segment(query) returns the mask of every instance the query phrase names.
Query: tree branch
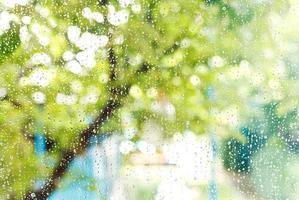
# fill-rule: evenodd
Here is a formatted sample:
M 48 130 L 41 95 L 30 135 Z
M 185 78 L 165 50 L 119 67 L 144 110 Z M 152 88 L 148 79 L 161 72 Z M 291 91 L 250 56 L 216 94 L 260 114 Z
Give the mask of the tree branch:
M 108 5 L 109 1 L 107 0 L 98 0 L 99 5 L 104 6 Z
M 108 59 L 110 66 L 110 81 L 115 81 L 117 79 L 116 70 L 116 58 L 113 48 L 111 48 L 113 47 L 109 48 L 108 55 Z
M 59 182 L 63 177 L 66 173 L 68 169 L 70 164 L 74 159 L 78 155 L 85 151 L 91 137 L 98 134 L 99 131 L 103 125 L 113 114 L 121 105 L 122 99 L 128 95 L 131 85 L 125 85 L 121 87 L 109 87 L 109 91 L 111 98 L 107 102 L 104 107 L 100 112 L 98 116 L 86 129 L 81 132 L 77 141 L 72 147 L 63 151 L 60 159 L 57 166 L 54 169 L 51 175 L 47 179 L 45 184 L 42 188 L 37 191 L 28 191 L 23 199 L 28 200 L 46 200 L 53 192 L 57 187 Z M 116 59 L 112 47 L 111 47 L 108 58 L 110 65 L 110 78 L 114 72 L 115 68 L 117 64 Z M 141 66 L 136 72 L 135 75 L 139 75 L 142 73 L 146 73 L 154 68 L 145 61 Z M 115 77 L 109 81 L 111 83 L 115 81 Z
M 15 100 L 10 98 L 10 97 L 6 95 L 7 96 L 5 96 L 0 100 L 5 100 L 9 102 L 16 108 L 21 108 L 22 106 L 19 102 Z
M 60 180 L 66 173 L 68 169 L 70 164 L 74 159 L 78 155 L 82 153 L 86 149 L 90 139 L 92 136 L 98 134 L 99 131 L 104 123 L 111 117 L 113 113 L 121 104 L 122 97 L 123 99 L 128 93 L 129 86 L 114 88 L 116 87 L 109 87 L 110 98 L 106 103 L 96 119 L 84 130 L 80 134 L 77 142 L 68 149 L 62 151 L 62 154 L 57 166 L 54 169 L 51 175 L 47 179 L 44 185 L 40 190 L 36 191 L 29 191 L 25 196 L 25 200 L 46 200 L 53 192 L 57 187 Z M 108 59 L 110 66 L 110 78 L 109 83 L 115 82 L 116 78 L 115 70 L 117 63 L 115 55 L 112 47 L 110 47 L 109 52 Z
M 104 107 L 99 115 L 92 124 L 90 124 L 88 128 L 82 131 L 77 142 L 70 148 L 64 151 L 63 152 L 61 157 L 58 163 L 59 163 L 55 168 L 50 176 L 46 181 L 45 185 L 38 191 L 28 191 L 24 199 L 29 200 L 46 200 L 52 193 L 56 189 L 58 184 L 60 180 L 64 175 L 66 173 L 69 166 L 70 162 L 74 160 L 75 156 L 81 154 L 86 148 L 88 144 L 90 137 L 97 134 L 97 133 L 102 126 L 120 105 L 119 100 L 109 100 Z

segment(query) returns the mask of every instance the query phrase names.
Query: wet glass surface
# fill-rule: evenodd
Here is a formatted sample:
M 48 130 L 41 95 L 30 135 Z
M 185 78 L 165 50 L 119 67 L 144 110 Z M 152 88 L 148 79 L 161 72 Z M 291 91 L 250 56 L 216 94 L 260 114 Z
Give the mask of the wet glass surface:
M 53 200 L 71 199 L 148 200 L 236 199 L 263 200 L 299 200 L 299 127 L 298 122 L 299 70 L 299 0 L 92 0 L 0 0 L 0 199 Z

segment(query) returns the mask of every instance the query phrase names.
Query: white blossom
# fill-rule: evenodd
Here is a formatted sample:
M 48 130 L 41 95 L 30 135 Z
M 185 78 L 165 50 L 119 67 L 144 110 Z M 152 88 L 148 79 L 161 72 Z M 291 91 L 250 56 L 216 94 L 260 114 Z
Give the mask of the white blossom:
M 96 64 L 95 58 L 95 54 L 94 52 L 89 50 L 84 50 L 86 51 L 82 51 L 78 53 L 77 52 L 76 58 L 82 66 L 89 68 L 93 68 Z
M 56 75 L 56 71 L 55 70 L 37 69 L 34 71 L 33 71 L 29 77 L 28 81 L 25 81 L 25 85 L 30 84 L 28 85 L 32 85 L 44 87 L 48 86 L 52 80 L 55 76 Z
M 66 53 L 65 51 L 62 57 L 64 61 L 69 61 L 73 59 L 74 58 L 74 54 L 70 51 L 66 51 Z
M 224 59 L 222 57 L 218 56 L 213 56 L 213 57 L 209 59 L 208 64 L 212 67 L 222 67 L 225 63 Z
M 135 1 L 133 0 L 119 0 L 119 3 L 122 8 L 126 8 L 127 7 Z
M 67 35 L 67 36 L 70 42 L 75 43 L 79 40 L 80 36 L 81 30 L 79 27 L 75 26 L 70 26 L 69 28 L 68 26 Z
M 29 41 L 31 37 L 31 34 L 30 34 L 28 29 L 27 26 L 22 26 L 20 29 L 20 39 L 22 43 L 25 43 Z
M 31 29 L 32 32 L 37 35 L 39 34 L 41 30 L 41 26 L 37 23 L 33 23 L 35 24 L 32 24 Z
M 87 7 L 83 9 L 82 12 L 83 17 L 84 17 L 89 20 L 94 20 L 99 23 L 103 23 L 104 22 L 104 18 L 103 14 L 102 14 L 98 12 L 92 12 L 90 8 Z
M 10 27 L 10 23 L 13 19 L 13 16 L 9 13 L 7 11 L 3 11 L 2 13 L 1 11 L 0 18 L 0 31 L 2 32 L 8 30 Z
M 42 64 L 48 66 L 50 65 L 52 61 L 50 56 L 48 54 L 44 53 L 37 53 L 35 54 L 31 57 L 31 61 L 32 63 L 37 65 L 38 64 Z
M 115 11 L 115 8 L 111 5 L 109 5 L 108 8 L 108 19 L 109 23 L 115 26 L 117 26 L 127 23 L 128 21 L 129 14 L 127 10 L 126 10 Z
M 43 46 L 47 46 L 49 44 L 50 40 L 48 37 L 44 36 L 40 36 L 39 39 L 39 43 Z
M 48 17 L 50 13 L 49 9 L 40 5 L 36 5 L 35 8 L 38 13 L 44 18 L 47 18 Z
M 92 12 L 90 8 L 89 7 L 85 7 L 82 11 L 83 18 L 84 17 L 87 19 L 92 19 Z
M 103 47 L 108 43 L 108 37 L 104 35 L 99 36 L 88 32 L 84 32 L 81 36 L 76 43 L 77 46 L 82 50 L 91 50 L 96 51 L 98 48 Z
M 77 98 L 76 95 L 66 95 L 62 93 L 58 93 L 56 97 L 56 103 L 59 104 L 72 105 L 76 103 L 77 102 Z
M 24 23 L 25 25 L 29 25 L 31 22 L 31 17 L 29 16 L 23 16 L 21 20 L 23 24 Z
M 141 5 L 139 4 L 134 4 L 136 3 L 132 4 L 131 8 L 133 12 L 133 13 L 137 14 L 140 13 L 141 9 Z
M 4 6 L 11 8 L 13 8 L 17 5 L 25 6 L 26 5 L 29 3 L 29 0 L 3 0 L 2 3 Z
M 42 104 L 45 103 L 46 98 L 44 93 L 40 92 L 34 92 L 32 95 L 33 100 L 38 104 Z
M 192 75 L 189 80 L 190 80 L 191 84 L 195 86 L 199 85 L 201 82 L 198 76 L 194 75 Z
M 104 17 L 101 13 L 97 12 L 93 12 L 92 15 L 92 19 L 99 23 L 103 23 L 104 21 Z
M 7 89 L 5 87 L 1 87 L 0 90 L 0 99 L 6 96 L 7 92 Z
M 71 72 L 75 74 L 80 75 L 82 74 L 82 68 L 78 61 L 74 60 L 70 60 L 72 61 L 67 62 L 65 66 L 66 69 Z

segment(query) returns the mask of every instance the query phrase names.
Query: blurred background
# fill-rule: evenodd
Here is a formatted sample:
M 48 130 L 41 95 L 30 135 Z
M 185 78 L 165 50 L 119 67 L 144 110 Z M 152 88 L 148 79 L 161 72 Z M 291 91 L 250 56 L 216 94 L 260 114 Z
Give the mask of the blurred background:
M 233 199 L 264 200 L 299 200 L 299 124 L 298 112 L 299 82 L 299 0 L 293 0 L 127 0 L 0 0 L 0 199 L 38 199 L 61 200 L 66 199 L 153 200 Z

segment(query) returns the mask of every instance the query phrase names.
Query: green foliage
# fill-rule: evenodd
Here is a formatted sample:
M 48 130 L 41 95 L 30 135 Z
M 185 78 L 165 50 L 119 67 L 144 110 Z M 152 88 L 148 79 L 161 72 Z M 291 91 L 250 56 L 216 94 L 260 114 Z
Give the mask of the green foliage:
M 13 25 L 10 29 L 0 36 L 0 64 L 17 49 L 20 45 L 21 44 L 19 34 L 19 29 L 17 25 Z

